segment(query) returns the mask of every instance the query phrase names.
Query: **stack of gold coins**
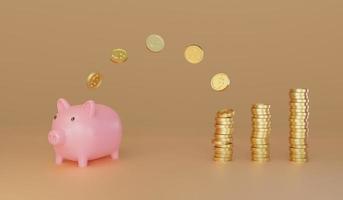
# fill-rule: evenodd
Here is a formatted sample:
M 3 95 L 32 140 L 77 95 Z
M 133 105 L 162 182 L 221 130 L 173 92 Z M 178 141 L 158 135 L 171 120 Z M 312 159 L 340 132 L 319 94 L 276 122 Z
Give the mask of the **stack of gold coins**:
M 290 99 L 290 136 L 289 140 L 290 146 L 290 161 L 303 163 L 307 161 L 308 157 L 307 148 L 307 140 L 309 129 L 308 125 L 309 111 L 309 89 L 303 89 L 297 88 L 299 89 L 291 89 L 289 93 Z
M 215 120 L 215 131 L 214 138 L 212 141 L 214 148 L 215 153 L 214 154 L 214 161 L 225 162 L 231 161 L 232 160 L 233 152 L 232 136 L 233 130 L 233 124 L 234 110 L 230 109 L 222 109 L 217 112 Z
M 251 109 L 252 115 L 252 124 L 253 128 L 252 130 L 251 141 L 252 161 L 257 161 L 261 162 L 265 161 L 269 161 L 270 157 L 269 146 L 269 136 L 271 132 L 271 120 L 270 105 L 264 104 L 254 104 Z

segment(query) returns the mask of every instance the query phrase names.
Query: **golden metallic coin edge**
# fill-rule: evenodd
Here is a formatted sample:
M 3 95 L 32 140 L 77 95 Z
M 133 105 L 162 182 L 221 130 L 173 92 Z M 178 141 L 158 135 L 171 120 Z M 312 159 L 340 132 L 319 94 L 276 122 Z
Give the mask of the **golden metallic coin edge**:
M 92 72 L 88 75 L 87 80 L 87 84 L 88 88 L 94 89 L 100 87 L 100 86 L 102 82 L 102 75 L 98 72 Z M 93 87 L 90 85 L 92 82 L 92 78 L 93 80 L 94 76 L 99 76 L 99 82 L 97 83 L 95 87 Z
M 117 48 L 118 49 L 114 49 L 112 50 L 111 61 L 115 63 L 123 63 L 127 61 L 128 59 L 128 54 L 126 50 L 125 49 Z M 115 51 L 120 51 L 124 53 L 126 56 L 124 60 L 120 59 L 114 59 L 114 52 L 117 52 Z

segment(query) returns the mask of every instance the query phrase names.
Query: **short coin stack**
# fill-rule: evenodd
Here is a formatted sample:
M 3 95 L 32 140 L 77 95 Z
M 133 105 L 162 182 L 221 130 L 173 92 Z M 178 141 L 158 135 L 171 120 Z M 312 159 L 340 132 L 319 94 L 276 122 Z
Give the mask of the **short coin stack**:
M 252 124 L 253 128 L 252 130 L 251 141 L 252 161 L 258 161 L 262 162 L 265 161 L 269 161 L 270 157 L 269 146 L 269 136 L 271 132 L 271 120 L 270 105 L 264 104 L 254 104 L 251 109 L 252 115 Z
M 301 163 L 306 162 L 308 158 L 307 147 L 307 138 L 309 130 L 308 124 L 309 110 L 309 89 L 297 89 L 291 89 L 289 93 L 290 99 L 290 136 L 289 140 L 290 146 L 290 161 Z
M 232 160 L 233 150 L 232 138 L 233 128 L 233 123 L 234 111 L 231 109 L 223 109 L 219 111 L 218 111 L 216 115 L 215 122 L 215 131 L 214 138 L 212 141 L 214 148 L 215 153 L 214 156 L 214 161 L 225 162 L 231 161 Z

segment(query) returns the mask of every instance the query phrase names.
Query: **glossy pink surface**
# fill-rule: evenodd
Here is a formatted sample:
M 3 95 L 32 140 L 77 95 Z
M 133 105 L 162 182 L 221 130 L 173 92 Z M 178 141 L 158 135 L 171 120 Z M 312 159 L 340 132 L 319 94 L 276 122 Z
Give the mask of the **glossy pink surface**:
M 79 167 L 86 167 L 89 160 L 95 159 L 110 155 L 114 159 L 119 159 L 119 147 L 121 142 L 122 132 L 122 127 L 120 119 L 117 113 L 109 107 L 99 104 L 95 104 L 95 102 L 90 100 L 81 105 L 72 106 L 64 99 L 59 99 L 57 102 L 57 106 L 58 112 L 54 118 L 51 129 L 48 135 L 48 141 L 54 147 L 56 164 L 61 164 L 64 159 L 76 161 L 78 162 Z

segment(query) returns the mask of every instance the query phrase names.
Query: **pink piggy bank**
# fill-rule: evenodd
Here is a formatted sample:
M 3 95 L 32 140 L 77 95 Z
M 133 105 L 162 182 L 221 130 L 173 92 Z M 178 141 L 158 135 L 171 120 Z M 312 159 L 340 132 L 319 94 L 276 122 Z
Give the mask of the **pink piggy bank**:
M 48 140 L 55 150 L 55 160 L 56 164 L 61 164 L 64 159 L 77 161 L 79 167 L 86 167 L 89 160 L 97 159 L 109 155 L 115 160 L 119 158 L 119 147 L 121 142 L 122 132 L 122 126 L 118 114 L 109 107 L 103 105 L 97 104 L 93 101 L 89 100 L 82 105 L 71 106 L 65 99 L 59 99 L 57 102 L 58 113 L 54 117 L 51 130 L 48 135 Z

